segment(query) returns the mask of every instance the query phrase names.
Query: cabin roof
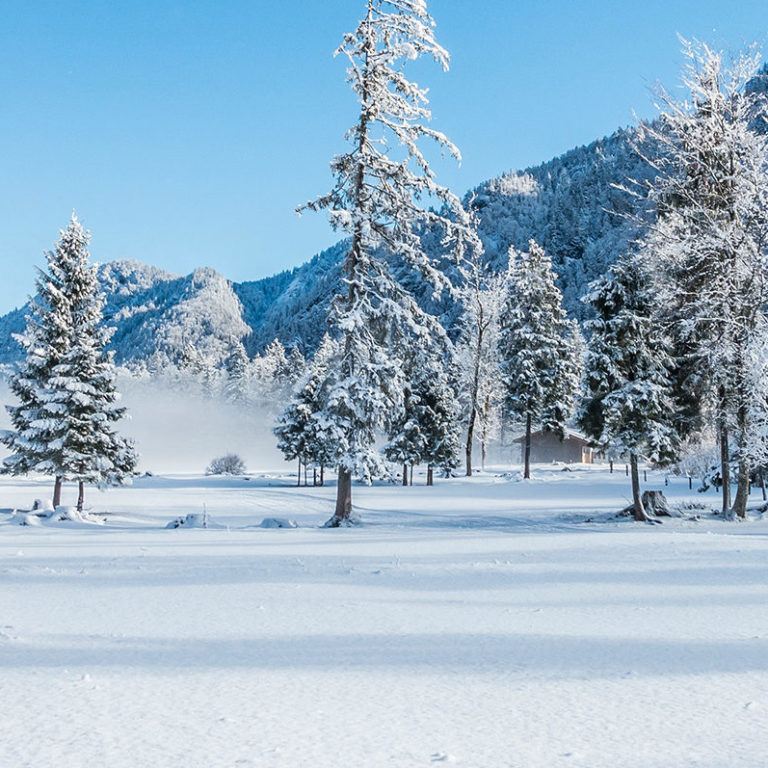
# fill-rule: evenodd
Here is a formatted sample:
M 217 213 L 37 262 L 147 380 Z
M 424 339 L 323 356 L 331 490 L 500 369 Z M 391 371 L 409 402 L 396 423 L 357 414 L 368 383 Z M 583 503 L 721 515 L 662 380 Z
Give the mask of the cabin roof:
M 573 430 L 566 430 L 563 442 L 571 440 L 590 448 L 590 441 L 582 434 Z M 545 435 L 549 436 L 555 434 L 551 431 L 544 432 L 546 431 L 540 429 L 531 432 L 531 439 L 544 436 Z M 524 434 L 513 439 L 513 442 L 518 443 L 523 443 L 526 439 Z

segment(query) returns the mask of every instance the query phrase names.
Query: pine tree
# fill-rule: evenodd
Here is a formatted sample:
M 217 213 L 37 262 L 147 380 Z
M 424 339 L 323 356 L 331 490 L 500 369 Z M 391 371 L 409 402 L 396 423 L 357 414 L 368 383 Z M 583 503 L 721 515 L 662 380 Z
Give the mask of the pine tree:
M 587 323 L 591 334 L 587 356 L 586 375 L 587 397 L 579 419 L 583 429 L 604 452 L 629 453 L 634 515 L 636 520 L 648 521 L 650 517 L 643 506 L 639 486 L 638 457 L 641 453 L 657 464 L 670 463 L 676 456 L 680 440 L 673 425 L 674 407 L 670 374 L 674 363 L 669 353 L 670 345 L 655 314 L 656 292 L 640 260 L 636 257 L 619 259 L 606 276 L 592 283 L 585 299 L 595 310 L 596 318 Z
M 503 384 L 506 392 L 505 403 L 506 415 L 525 424 L 525 448 L 524 477 L 530 478 L 530 449 L 532 428 L 536 425 L 564 437 L 566 423 L 573 411 L 581 372 L 578 347 L 578 337 L 574 335 L 574 327 L 562 307 L 562 296 L 555 283 L 556 276 L 548 256 L 536 242 L 531 239 L 528 253 L 518 253 L 511 248 L 507 294 L 500 321 L 499 343 Z
M 394 278 L 385 255 L 391 253 L 438 288 L 447 284 L 424 251 L 418 232 L 440 224 L 451 239 L 466 223 L 459 199 L 434 181 L 433 173 L 419 146 L 421 139 L 430 139 L 458 158 L 458 150 L 441 134 L 425 125 L 431 117 L 425 91 L 404 76 L 402 63 L 427 54 L 447 69 L 449 55 L 434 39 L 434 23 L 423 0 L 367 0 L 365 17 L 337 50 L 349 59 L 348 79 L 361 104 L 358 122 L 346 135 L 352 146 L 348 152 L 336 157 L 331 165 L 337 183 L 331 192 L 304 206 L 313 210 L 328 209 L 333 226 L 349 233 L 350 241 L 343 265 L 346 293 L 335 297 L 332 318 L 341 335 L 341 355 L 323 415 L 335 438 L 334 462 L 338 467 L 337 506 L 328 526 L 347 525 L 352 518 L 352 476 L 368 479 L 384 470 L 374 443 L 389 414 L 401 408 L 403 378 L 400 363 L 392 354 L 403 329 L 413 325 L 412 300 Z M 440 199 L 455 214 L 457 224 L 431 209 L 418 207 L 422 198 Z
M 21 404 L 8 408 L 14 429 L 3 436 L 3 442 L 13 453 L 4 461 L 4 471 L 13 474 L 24 474 L 34 471 L 55 476 L 54 507 L 60 503 L 61 483 L 65 480 L 77 480 L 79 485 L 78 509 L 83 510 L 84 482 L 105 486 L 124 483 L 134 473 L 137 459 L 131 443 L 118 435 L 113 425 L 123 417 L 125 409 L 118 406 L 112 355 L 104 350 L 112 332 L 102 324 L 103 297 L 99 294 L 95 268 L 89 264 L 88 243 L 89 237 L 74 215 L 53 251 L 47 253 L 48 273 L 40 272 L 37 283 L 38 299 L 33 302 L 22 343 L 27 353 L 26 359 L 10 384 Z
M 297 346 L 293 346 L 287 356 L 285 372 L 285 376 L 292 386 L 296 384 L 301 379 L 305 372 L 306 366 L 306 360 Z
M 402 465 L 402 485 L 406 487 L 409 483 L 409 468 L 419 464 L 424 460 L 426 449 L 426 440 L 422 432 L 423 425 L 420 418 L 421 402 L 421 395 L 418 389 L 418 382 L 414 382 L 407 374 L 403 386 L 402 403 L 394 418 L 390 420 L 388 427 L 389 439 L 384 449 L 385 456 L 390 461 Z
M 388 424 L 389 441 L 385 447 L 386 459 L 403 465 L 402 485 L 408 485 L 408 468 L 427 462 L 427 485 L 433 485 L 433 467 L 440 467 L 447 476 L 456 467 L 459 436 L 459 408 L 456 395 L 450 383 L 444 361 L 448 356 L 444 348 L 448 339 L 443 339 L 438 345 L 425 340 L 413 344 L 404 362 L 404 386 L 403 407 Z
M 229 402 L 242 405 L 248 403 L 249 397 L 250 381 L 249 360 L 242 343 L 238 339 L 233 339 L 230 348 L 230 353 L 225 361 L 226 380 L 224 388 L 225 397 Z
M 439 468 L 445 477 L 449 477 L 458 464 L 461 434 L 459 414 L 460 406 L 444 361 L 434 355 L 420 367 L 420 381 L 417 389 L 420 399 L 419 413 L 425 443 L 423 460 L 427 462 L 427 485 L 433 485 L 433 472 L 435 467 Z
M 323 481 L 323 470 L 333 457 L 332 446 L 329 442 L 329 433 L 319 419 L 325 405 L 328 392 L 328 380 L 329 370 L 338 352 L 338 344 L 326 334 L 315 353 L 305 377 L 298 382 L 291 400 L 279 417 L 273 430 L 278 439 L 278 447 L 287 460 L 299 460 L 299 485 L 301 466 L 313 463 L 321 468 L 321 485 Z
M 750 462 L 747 446 L 750 432 L 749 349 L 753 346 L 768 300 L 766 281 L 768 229 L 768 136 L 756 130 L 767 113 L 768 101 L 760 91 L 749 89 L 760 64 L 757 54 L 741 55 L 728 70 L 722 63 L 722 55 L 701 44 L 685 43 L 686 64 L 682 81 L 690 96 L 684 103 L 662 90 L 658 96 L 662 114 L 658 123 L 642 127 L 641 138 L 654 142 L 660 151 L 648 160 L 657 172 L 649 186 L 650 198 L 656 205 L 658 219 L 645 241 L 645 249 L 658 259 L 660 278 L 659 295 L 676 309 L 675 326 L 676 346 L 687 351 L 688 360 L 679 377 L 687 384 L 687 371 L 699 369 L 705 375 L 686 389 L 690 392 L 709 393 L 707 408 L 714 416 L 720 444 L 724 513 L 744 516 L 749 490 Z M 738 467 L 737 495 L 730 508 L 730 439 L 734 432 Z M 691 399 L 685 407 L 694 421 L 701 409 Z

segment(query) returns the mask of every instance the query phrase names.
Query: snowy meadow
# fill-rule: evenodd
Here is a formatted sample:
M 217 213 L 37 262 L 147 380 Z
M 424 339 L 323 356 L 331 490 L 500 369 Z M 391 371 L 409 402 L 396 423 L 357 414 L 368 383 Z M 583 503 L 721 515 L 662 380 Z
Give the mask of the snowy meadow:
M 355 108 L 330 163 L 331 183 L 318 195 L 299 166 L 289 174 L 310 197 L 296 213 L 325 213 L 340 241 L 301 267 L 234 284 L 209 267 L 183 277 L 126 259 L 105 266 L 90 261 L 91 235 L 74 212 L 37 273 L 30 302 L 0 319 L 0 402 L 6 410 L 0 432 L 0 689 L 4 706 L 0 766 L 408 768 L 446 763 L 473 768 L 762 767 L 768 763 L 768 500 L 768 67 L 755 47 L 729 58 L 702 42 L 683 40 L 682 98 L 658 86 L 656 118 L 521 174 L 508 172 L 460 196 L 437 181 L 429 157 L 462 158 L 449 137 L 432 127 L 428 91 L 405 72 L 421 56 L 450 68 L 425 0 L 364 0 L 357 25 L 339 40 Z M 316 133 L 331 106 L 302 114 L 302 134 Z M 207 194 L 222 196 L 230 184 L 213 172 Z M 264 123 L 280 119 L 264 88 Z M 232 115 L 205 101 L 205 108 L 230 125 Z M 142 250 L 127 230 L 120 246 Z
M 438 479 L 430 489 L 417 474 L 413 488 L 384 484 L 354 489 L 365 525 L 343 530 L 323 529 L 336 488 L 295 487 L 295 475 L 269 471 L 238 478 L 168 475 L 139 478 L 131 487 L 91 494 L 90 522 L 18 526 L 9 512 L 49 493 L 50 481 L 5 480 L 0 487 L 1 657 L 5 728 L 0 743 L 0 765 L 27 766 L 421 766 L 444 763 L 487 768 L 506 766 L 762 766 L 768 745 L 767 526 L 756 509 L 745 522 L 725 522 L 699 507 L 718 507 L 718 496 L 689 491 L 687 480 L 650 471 L 647 488 L 660 488 L 688 516 L 651 526 L 614 516 L 629 500 L 628 479 L 602 465 L 567 470 L 539 464 L 526 482 L 517 467 L 496 468 L 470 478 Z M 204 508 L 209 528 L 166 529 L 168 522 Z M 261 528 L 264 518 L 293 519 L 297 528 Z

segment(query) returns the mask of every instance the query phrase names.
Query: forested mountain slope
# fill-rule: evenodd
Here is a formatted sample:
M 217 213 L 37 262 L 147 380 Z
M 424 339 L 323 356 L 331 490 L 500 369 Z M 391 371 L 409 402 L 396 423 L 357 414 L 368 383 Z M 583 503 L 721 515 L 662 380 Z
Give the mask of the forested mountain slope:
M 217 366 L 229 355 L 233 341 L 241 341 L 252 356 L 277 337 L 286 347 L 297 346 L 305 353 L 314 349 L 327 327 L 326 318 L 331 296 L 340 286 L 340 264 L 345 247 L 342 241 L 299 267 L 258 281 L 233 284 L 210 268 L 200 268 L 184 278 L 129 259 L 101 265 L 99 274 L 107 300 L 105 316 L 116 329 L 112 342 L 117 362 L 151 370 L 162 368 L 168 362 L 179 363 L 190 345 Z M 524 249 L 533 237 L 551 253 L 568 312 L 580 318 L 585 310 L 580 301 L 587 284 L 627 249 L 634 227 L 624 215 L 630 210 L 630 196 L 614 187 L 629 178 L 642 179 L 649 170 L 632 146 L 632 131 L 620 130 L 610 136 L 525 171 L 507 173 L 480 185 L 465 196 L 478 211 L 480 232 L 489 261 L 498 269 L 505 268 L 509 245 Z M 25 307 L 0 318 L 0 363 L 17 360 L 20 348 L 11 335 L 23 331 Z M 449 326 L 458 313 L 448 303 L 439 308 Z M 439 257 L 439 238 L 427 238 L 427 248 Z

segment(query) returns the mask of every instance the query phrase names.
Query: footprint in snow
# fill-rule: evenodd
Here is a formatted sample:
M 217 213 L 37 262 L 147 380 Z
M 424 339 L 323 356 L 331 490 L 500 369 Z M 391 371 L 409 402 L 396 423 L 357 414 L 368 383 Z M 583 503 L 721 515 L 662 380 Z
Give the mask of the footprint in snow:
M 455 757 L 447 753 L 438 752 L 431 755 L 431 762 L 455 762 Z

